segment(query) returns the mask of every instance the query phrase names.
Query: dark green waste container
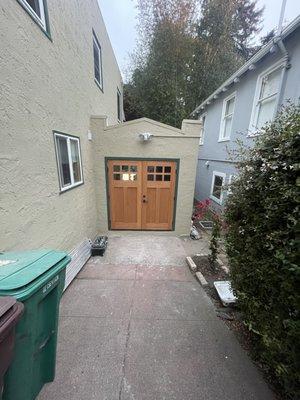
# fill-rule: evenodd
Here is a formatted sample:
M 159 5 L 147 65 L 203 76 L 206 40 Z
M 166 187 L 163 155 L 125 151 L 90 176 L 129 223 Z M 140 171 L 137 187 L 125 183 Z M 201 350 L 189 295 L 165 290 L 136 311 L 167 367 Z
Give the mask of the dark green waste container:
M 54 381 L 55 370 L 59 304 L 65 281 L 65 269 L 71 258 L 66 253 L 47 250 L 37 250 L 28 252 L 17 252 L 0 254 L 0 296 L 13 296 L 24 304 L 24 314 L 16 328 L 15 349 L 15 357 L 4 378 L 3 400 L 34 400 L 45 383 Z

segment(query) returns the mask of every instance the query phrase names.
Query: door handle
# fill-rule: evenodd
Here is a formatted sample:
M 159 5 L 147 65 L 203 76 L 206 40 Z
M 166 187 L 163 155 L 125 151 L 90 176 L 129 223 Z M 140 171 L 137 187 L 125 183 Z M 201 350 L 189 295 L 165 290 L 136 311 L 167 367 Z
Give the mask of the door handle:
M 146 195 L 143 195 L 142 201 L 143 203 L 147 203 L 148 201 L 146 197 Z

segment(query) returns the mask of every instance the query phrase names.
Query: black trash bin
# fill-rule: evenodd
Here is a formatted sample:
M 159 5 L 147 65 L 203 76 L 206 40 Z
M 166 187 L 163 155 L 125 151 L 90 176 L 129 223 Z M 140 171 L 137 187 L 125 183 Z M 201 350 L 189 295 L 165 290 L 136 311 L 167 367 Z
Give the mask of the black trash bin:
M 15 339 L 15 327 L 21 316 L 23 312 L 24 307 L 22 303 L 18 302 L 12 297 L 0 297 L 0 399 L 2 399 L 4 376 L 11 363 L 13 356 L 14 345 Z

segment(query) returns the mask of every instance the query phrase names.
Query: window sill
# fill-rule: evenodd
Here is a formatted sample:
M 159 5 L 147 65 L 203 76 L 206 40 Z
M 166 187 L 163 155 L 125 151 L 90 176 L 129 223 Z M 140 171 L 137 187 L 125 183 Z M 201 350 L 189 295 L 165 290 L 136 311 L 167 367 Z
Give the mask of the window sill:
M 80 182 L 71 186 L 69 186 L 65 188 L 60 188 L 60 192 L 59 193 L 60 195 L 65 193 L 71 190 L 83 185 L 84 183 L 84 181 Z
M 226 142 L 230 141 L 230 138 L 226 138 L 222 139 L 220 139 L 218 140 L 219 144 L 221 142 Z
M 249 138 L 254 138 L 262 135 L 262 132 L 260 131 L 256 132 L 252 132 L 248 133 L 246 137 Z
M 50 32 L 49 26 L 48 24 L 47 15 L 45 16 L 46 18 L 46 28 L 32 12 L 19 0 L 16 1 L 19 3 L 19 4 L 26 12 L 30 17 L 37 25 L 47 38 L 52 42 L 53 42 Z
M 217 203 L 218 205 L 222 205 L 222 199 L 218 199 L 212 195 L 210 195 L 210 199 Z
M 98 87 L 102 92 L 103 93 L 104 93 L 103 86 L 102 88 L 100 84 L 94 77 L 94 81 Z

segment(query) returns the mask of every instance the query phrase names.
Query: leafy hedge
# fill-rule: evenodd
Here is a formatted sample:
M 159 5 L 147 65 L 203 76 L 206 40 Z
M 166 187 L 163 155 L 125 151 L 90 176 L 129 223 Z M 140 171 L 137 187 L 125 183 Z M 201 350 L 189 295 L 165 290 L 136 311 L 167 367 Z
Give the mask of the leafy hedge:
M 299 230 L 299 195 L 300 179 L 299 175 L 300 151 L 300 107 L 290 105 L 279 114 L 274 123 L 266 126 L 256 140 L 255 148 L 243 152 L 242 160 L 238 163 L 239 176 L 232 185 L 225 212 L 225 219 L 228 226 L 226 237 L 226 245 L 231 268 L 231 275 L 233 287 L 238 297 L 240 306 L 243 312 L 245 322 L 250 330 L 254 332 L 256 356 L 276 379 L 283 389 L 288 398 L 300 398 L 299 384 L 300 380 L 300 323 L 299 319 L 300 301 Z

